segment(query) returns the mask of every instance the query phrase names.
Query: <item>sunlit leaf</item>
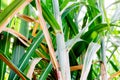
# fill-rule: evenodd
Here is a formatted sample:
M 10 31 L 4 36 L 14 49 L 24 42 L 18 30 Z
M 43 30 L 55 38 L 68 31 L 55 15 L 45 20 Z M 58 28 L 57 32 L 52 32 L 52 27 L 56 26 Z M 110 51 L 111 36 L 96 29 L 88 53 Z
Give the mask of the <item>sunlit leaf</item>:
M 92 66 L 92 61 L 94 57 L 96 52 L 99 50 L 100 47 L 101 46 L 96 43 L 91 42 L 88 47 L 87 51 L 85 55 L 83 67 L 81 76 L 80 80 L 86 80 L 89 72 L 90 70 L 91 64 Z
M 0 14 L 0 18 L 1 16 L 0 21 L 0 25 L 1 27 L 0 28 L 1 30 L 0 33 L 5 26 L 6 28 L 6 26 L 12 18 L 14 16 L 16 16 L 14 15 L 20 11 L 18 10 L 20 10 L 26 6 L 28 4 L 30 4 L 28 3 L 32 1 L 30 0 L 19 0 L 12 2 L 8 7 L 7 5 L 7 9 L 6 7 Z

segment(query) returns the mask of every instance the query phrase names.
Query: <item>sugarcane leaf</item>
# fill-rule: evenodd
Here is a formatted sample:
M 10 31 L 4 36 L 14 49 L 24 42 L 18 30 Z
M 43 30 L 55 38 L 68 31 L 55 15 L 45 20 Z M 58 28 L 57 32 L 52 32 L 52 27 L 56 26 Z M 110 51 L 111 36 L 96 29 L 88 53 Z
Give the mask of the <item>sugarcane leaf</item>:
M 31 0 L 16 0 L 18 1 L 14 1 L 1 12 L 0 15 L 1 19 L 0 17 L 0 28 L 3 29 L 9 22 L 13 17 L 14 15 L 15 17 L 15 14 L 19 12 L 19 10 L 25 7 Z M 0 33 L 2 31 L 1 29 Z
M 29 80 L 17 67 L 12 63 L 6 55 L 2 54 L 3 53 L 0 49 L 0 59 L 4 62 L 13 70 L 24 80 Z
M 10 41 L 10 34 L 8 33 L 2 33 L 1 35 L 2 39 L 0 41 L 0 49 L 4 51 L 5 52 L 1 54 L 4 54 L 9 56 L 9 52 L 10 44 L 9 39 Z M 0 66 L 1 64 L 0 69 L 1 69 L 0 72 L 1 73 L 0 76 L 0 80 L 3 80 L 5 76 L 6 68 L 6 64 L 2 61 L 0 59 Z
M 29 60 L 33 53 L 36 49 L 40 43 L 42 41 L 43 37 L 42 31 L 40 31 L 37 35 L 34 40 L 30 46 L 27 50 L 25 54 L 23 56 L 20 61 L 20 63 L 18 67 L 21 71 L 24 71 L 25 68 L 29 61 Z M 17 76 L 15 75 L 13 78 L 13 80 L 16 80 Z
M 65 17 L 69 12 L 70 14 L 70 10 L 71 11 L 77 7 L 79 7 L 81 4 L 86 6 L 86 3 L 82 2 L 70 2 L 69 1 L 68 6 L 66 6 L 61 12 L 62 17 L 61 15 L 62 20 L 64 17 L 65 19 Z
M 51 72 L 52 68 L 52 63 L 50 62 L 46 68 L 41 74 L 39 80 L 45 80 L 50 72 Z
M 85 41 L 79 38 L 76 38 L 76 37 L 72 39 L 67 41 L 66 44 L 67 51 L 69 54 L 69 52 L 74 45 L 78 42 L 81 41 Z
M 30 79 L 32 79 L 32 75 L 34 71 L 36 64 L 38 64 L 38 62 L 42 59 L 40 58 L 34 58 L 30 63 L 29 68 L 27 72 L 27 77 Z
M 43 9 L 42 8 L 43 15 L 46 20 L 51 26 L 56 33 L 59 32 L 60 32 L 60 27 L 52 13 L 48 10 L 47 6 L 43 3 L 41 4 L 43 5 L 41 5 Z
M 81 76 L 80 80 L 86 80 L 89 72 L 90 70 L 91 64 L 92 66 L 92 61 L 96 52 L 99 50 L 100 46 L 99 44 L 91 42 L 89 45 L 85 55 L 83 67 Z

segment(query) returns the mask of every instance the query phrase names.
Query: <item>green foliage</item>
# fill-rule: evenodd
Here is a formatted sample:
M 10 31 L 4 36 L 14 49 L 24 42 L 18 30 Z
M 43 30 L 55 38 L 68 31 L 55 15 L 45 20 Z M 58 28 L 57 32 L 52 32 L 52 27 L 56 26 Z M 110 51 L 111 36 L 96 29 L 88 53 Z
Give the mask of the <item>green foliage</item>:
M 118 72 L 120 67 L 119 62 L 120 54 L 119 56 L 120 39 L 119 35 L 120 31 L 119 27 L 120 22 L 119 9 L 120 2 L 119 0 L 113 3 L 108 7 L 106 7 L 105 1 L 109 1 L 107 0 L 58 0 L 59 4 L 60 11 L 58 15 L 61 19 L 62 24 L 58 21 L 56 16 L 54 16 L 55 10 L 54 12 L 53 0 L 39 0 L 41 1 L 42 11 L 43 18 L 45 19 L 47 28 L 49 32 L 55 52 L 56 58 L 58 62 L 61 66 L 62 63 L 60 64 L 59 53 L 59 52 L 63 50 L 60 49 L 62 45 L 64 45 L 63 43 L 57 44 L 61 42 L 58 38 L 58 33 L 62 34 L 62 38 L 65 43 L 64 50 L 65 50 L 68 55 L 69 53 L 69 63 L 70 63 L 69 67 L 83 65 L 82 69 L 76 69 L 75 71 L 71 71 L 71 80 L 80 80 L 78 79 L 85 80 L 92 80 L 97 79 L 95 80 L 100 80 L 100 76 L 102 78 L 107 77 L 102 75 L 105 71 L 110 77 L 114 73 Z M 43 32 L 41 26 L 43 26 L 38 23 L 39 18 L 37 12 L 35 0 L 33 0 L 29 4 L 29 0 L 0 0 L 0 41 L 0 80 L 20 80 L 21 76 L 17 75 L 19 73 L 24 77 L 29 80 L 26 75 L 31 60 L 35 58 L 41 58 L 43 59 L 39 61 L 35 67 L 34 72 L 32 77 L 33 79 L 42 80 L 54 80 L 59 78 L 60 77 L 52 64 L 51 59 L 50 53 L 48 47 L 48 45 L 44 37 Z M 111 7 L 114 13 L 113 14 L 109 13 Z M 120 77 L 116 75 L 114 79 L 119 79 Z M 24 5 L 25 2 L 28 2 L 28 5 Z M 22 15 L 22 19 L 19 15 L 18 14 Z M 9 66 L 13 66 L 14 69 L 13 69 Z M 17 73 L 16 74 L 15 69 L 17 69 Z M 66 56 L 64 54 L 64 52 L 62 56 Z M 5 65 L 4 61 L 5 62 L 8 61 Z M 13 32 L 10 30 L 11 28 Z M 105 66 L 105 70 L 102 69 L 104 69 Z

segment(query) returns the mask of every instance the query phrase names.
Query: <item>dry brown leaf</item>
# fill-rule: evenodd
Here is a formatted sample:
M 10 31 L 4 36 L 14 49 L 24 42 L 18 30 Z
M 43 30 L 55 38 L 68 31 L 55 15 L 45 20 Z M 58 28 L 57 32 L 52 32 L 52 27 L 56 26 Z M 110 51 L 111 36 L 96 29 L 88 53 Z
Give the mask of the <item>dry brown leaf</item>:
M 2 55 L 1 54 L 0 52 L 0 60 L 1 60 L 7 64 L 17 75 L 18 73 L 18 75 L 22 80 L 26 80 L 26 79 L 18 70 L 13 64 L 8 61 L 8 59 L 5 59 L 7 58 Z
M 4 31 L 5 31 L 13 35 L 19 39 L 25 46 L 30 47 L 28 46 L 32 43 L 31 42 L 27 40 L 27 38 L 23 36 L 23 35 L 16 31 L 12 29 L 8 28 L 4 28 L 3 32 Z M 40 50 L 36 49 L 36 53 L 42 58 L 46 59 L 46 57 L 40 52 L 38 51 Z
M 120 75 L 120 71 L 117 72 L 111 75 L 109 79 L 107 80 L 113 80 L 111 79 Z
M 24 45 L 28 47 L 30 43 L 27 39 L 27 38 L 23 36 L 23 35 L 16 31 L 12 29 L 8 28 L 5 28 L 2 30 L 12 34 L 13 35 L 19 39 Z M 26 44 L 26 42 L 27 42 L 27 43 Z M 29 43 L 29 44 L 28 45 L 28 43 Z
M 72 71 L 78 70 L 82 70 L 83 65 L 78 65 L 76 66 L 71 66 L 70 69 Z
M 42 59 L 40 58 L 34 58 L 31 62 L 31 64 L 27 74 L 27 77 L 31 80 L 32 79 L 32 75 L 34 71 L 36 64 Z
M 39 23 L 35 23 L 35 25 L 32 32 L 32 36 L 34 36 L 35 38 L 36 34 L 36 33 Z
M 46 26 L 46 23 L 42 15 L 42 11 L 41 4 L 39 0 L 36 0 L 36 5 L 38 12 L 39 21 L 44 34 L 46 41 L 47 42 L 50 53 L 51 60 L 54 68 L 55 69 L 59 70 L 58 64 L 55 54 L 54 50 L 50 36 L 48 30 Z
M 35 23 L 35 25 L 32 31 L 32 36 L 35 37 L 36 35 L 36 33 L 39 23 Z M 32 39 L 30 39 L 30 42 L 32 42 Z
M 26 15 L 22 14 L 17 14 L 18 17 L 28 22 L 38 22 L 38 21 Z
M 49 52 L 48 49 L 49 48 L 47 48 L 42 44 L 40 44 L 40 45 L 45 52 L 48 53 Z
M 43 59 L 47 59 L 37 48 L 36 50 L 36 54 L 37 54 Z
M 71 66 L 70 69 L 72 71 L 78 70 L 82 70 L 83 65 L 81 64 L 82 65 Z M 95 61 L 97 62 L 93 62 L 92 64 L 100 63 L 102 61 Z

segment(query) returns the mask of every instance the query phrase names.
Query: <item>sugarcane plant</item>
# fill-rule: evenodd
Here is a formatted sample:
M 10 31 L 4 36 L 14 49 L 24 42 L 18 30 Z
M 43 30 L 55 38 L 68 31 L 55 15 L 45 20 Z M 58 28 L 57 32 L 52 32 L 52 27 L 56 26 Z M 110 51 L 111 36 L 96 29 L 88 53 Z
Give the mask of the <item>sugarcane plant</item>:
M 120 79 L 119 74 L 120 76 L 119 66 L 120 68 L 119 61 L 119 44 L 120 40 L 119 33 L 120 19 L 119 12 L 120 6 L 120 1 L 116 0 L 112 3 L 106 6 L 105 2 L 108 0 L 0 0 L 0 80 L 58 80 L 116 80 Z

